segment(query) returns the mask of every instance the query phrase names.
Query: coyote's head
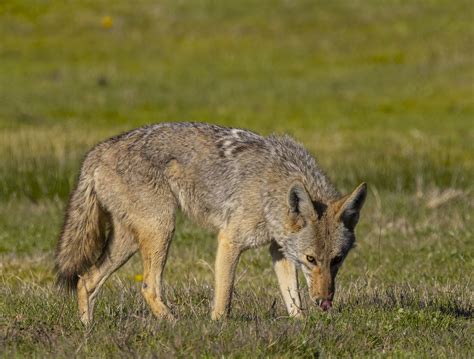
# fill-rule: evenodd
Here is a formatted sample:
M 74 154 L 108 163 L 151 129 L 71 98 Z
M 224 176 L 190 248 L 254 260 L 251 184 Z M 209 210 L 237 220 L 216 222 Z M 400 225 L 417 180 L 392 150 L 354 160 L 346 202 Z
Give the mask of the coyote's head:
M 301 267 L 308 284 L 311 299 L 319 305 L 323 310 L 327 310 L 332 306 L 332 302 L 335 292 L 335 278 L 340 267 L 355 241 L 355 227 L 358 221 L 360 211 L 366 198 L 367 186 L 364 182 L 356 188 L 353 192 L 337 200 L 327 203 L 312 201 L 308 193 L 301 183 L 297 182 L 292 184 L 288 193 L 288 202 L 289 212 L 287 230 L 288 242 L 293 244 L 285 249 L 290 252 L 287 256 L 294 261 Z

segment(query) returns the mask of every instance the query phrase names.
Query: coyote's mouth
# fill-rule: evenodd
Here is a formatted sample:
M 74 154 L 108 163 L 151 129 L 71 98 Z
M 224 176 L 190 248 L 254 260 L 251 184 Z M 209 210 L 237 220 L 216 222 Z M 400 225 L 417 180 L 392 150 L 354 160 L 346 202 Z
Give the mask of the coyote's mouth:
M 332 306 L 332 301 L 328 299 L 322 300 L 324 299 L 319 299 L 318 304 L 321 310 L 322 309 L 324 311 L 328 311 Z

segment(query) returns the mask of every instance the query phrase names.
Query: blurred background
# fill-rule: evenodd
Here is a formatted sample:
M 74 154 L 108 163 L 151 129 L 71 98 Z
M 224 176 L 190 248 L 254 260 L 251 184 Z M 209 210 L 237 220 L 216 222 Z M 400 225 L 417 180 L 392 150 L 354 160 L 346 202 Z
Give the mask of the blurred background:
M 57 195 L 64 198 L 69 191 L 78 161 L 89 147 L 103 138 L 141 125 L 165 121 L 202 121 L 247 128 L 266 134 L 273 132 L 292 134 L 310 148 L 337 183 L 347 188 L 363 178 L 381 190 L 415 190 L 416 185 L 467 186 L 472 182 L 473 106 L 473 7 L 471 1 L 330 1 L 135 1 L 30 1 L 3 1 L 0 7 L 0 116 L 2 163 L 0 171 L 0 196 L 7 199 L 15 193 L 35 199 Z
M 38 323 L 35 312 L 49 318 L 56 309 L 35 306 L 45 294 L 54 303 L 52 257 L 68 195 L 74 185 L 83 155 L 99 141 L 138 126 L 166 121 L 200 121 L 245 128 L 267 135 L 271 133 L 289 133 L 308 148 L 343 193 L 367 180 L 371 192 L 359 226 L 359 248 L 352 254 L 340 276 L 340 302 L 363 309 L 355 319 L 346 313 L 332 323 L 334 332 L 343 333 L 343 344 L 330 344 L 319 334 L 311 334 L 324 353 L 346 354 L 374 349 L 430 350 L 448 355 L 455 345 L 469 352 L 466 316 L 472 318 L 472 278 L 473 260 L 474 98 L 474 7 L 471 0 L 359 1 L 260 0 L 218 1 L 207 0 L 117 1 L 4 0 L 0 2 L 0 250 L 5 316 L 14 324 L 19 311 L 35 327 L 54 327 L 50 322 Z M 182 280 L 189 265 L 213 262 L 214 237 L 181 218 L 171 252 L 188 254 L 168 269 L 170 281 Z M 263 287 L 274 288 L 273 297 L 282 308 L 267 254 L 261 251 L 244 258 L 242 287 L 248 286 L 257 277 L 261 286 L 252 287 L 257 298 Z M 178 288 L 177 300 L 188 292 L 191 304 L 210 297 L 208 283 L 213 282 L 209 265 L 195 265 L 197 293 Z M 236 349 L 265 348 L 259 337 L 234 337 Z M 271 300 L 256 303 L 238 296 L 236 306 L 269 308 Z M 115 310 L 103 305 L 99 316 L 111 319 L 101 324 L 106 333 Z M 57 347 L 72 351 L 82 341 L 80 334 Z M 121 278 L 133 279 L 140 265 L 135 263 Z M 420 339 L 427 333 L 440 341 L 435 344 Z M 208 320 L 205 305 L 195 321 Z M 225 342 L 219 350 L 210 349 L 205 353 L 226 354 Z M 21 292 L 39 301 L 22 302 Z M 196 336 L 193 346 L 211 340 Z M 34 334 L 26 343 L 44 342 Z M 69 309 L 71 324 L 76 315 L 71 303 Z M 136 301 L 137 290 L 123 300 Z M 363 350 L 353 352 L 358 343 L 367 343 Z M 8 342 L 11 350 L 28 350 Z M 272 349 L 282 354 L 286 349 L 277 345 Z M 133 314 L 143 318 L 146 309 Z M 200 246 L 193 245 L 195 237 L 201 240 Z M 426 313 L 422 318 L 409 311 Z M 390 310 L 401 305 L 402 312 Z M 374 342 L 364 336 L 370 332 Z M 353 323 L 362 325 L 351 330 Z

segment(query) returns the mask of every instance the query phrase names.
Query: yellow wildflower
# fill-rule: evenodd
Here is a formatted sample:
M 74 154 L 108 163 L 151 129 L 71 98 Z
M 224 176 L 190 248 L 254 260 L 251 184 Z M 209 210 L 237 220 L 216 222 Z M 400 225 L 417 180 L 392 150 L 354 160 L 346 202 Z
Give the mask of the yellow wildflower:
M 113 25 L 113 20 L 111 16 L 103 16 L 101 20 L 101 24 L 102 28 L 108 29 L 112 27 Z

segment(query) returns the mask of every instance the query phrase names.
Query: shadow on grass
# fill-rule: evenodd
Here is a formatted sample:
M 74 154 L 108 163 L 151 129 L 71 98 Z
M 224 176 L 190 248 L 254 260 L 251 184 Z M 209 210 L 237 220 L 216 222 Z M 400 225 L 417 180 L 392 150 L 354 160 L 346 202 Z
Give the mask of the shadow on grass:
M 467 297 L 463 298 L 459 296 L 459 289 L 451 292 L 429 289 L 421 290 L 408 286 L 402 286 L 371 290 L 359 296 L 352 295 L 339 301 L 338 310 L 343 311 L 347 308 L 364 308 L 375 309 L 385 311 L 391 311 L 403 309 L 408 310 L 437 312 L 445 316 L 449 316 L 462 319 L 473 319 L 474 309 L 472 304 Z

